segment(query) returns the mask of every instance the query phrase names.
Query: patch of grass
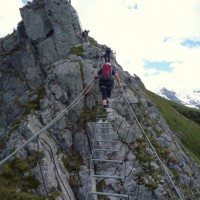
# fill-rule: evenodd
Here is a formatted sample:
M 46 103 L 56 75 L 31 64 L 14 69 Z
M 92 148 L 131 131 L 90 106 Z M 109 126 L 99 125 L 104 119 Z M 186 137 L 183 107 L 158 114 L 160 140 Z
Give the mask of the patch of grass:
M 80 181 L 78 176 L 80 169 L 83 164 L 83 160 L 79 152 L 77 151 L 71 151 L 66 155 L 62 158 L 64 165 L 69 173 L 70 173 L 69 182 L 70 186 L 74 189 L 79 188 L 77 187 L 82 187 L 82 183 Z
M 6 139 L 0 139 L 0 150 L 5 148 L 6 141 L 4 140 Z
M 18 102 L 18 104 L 23 107 L 27 110 L 29 111 L 32 110 L 39 110 L 40 108 L 40 101 L 46 94 L 45 88 L 43 86 L 39 86 L 37 89 L 30 94 L 30 97 L 36 95 L 37 97 L 33 100 L 32 100 L 20 105 Z
M 177 111 L 184 116 L 189 119 L 200 125 L 200 111 L 196 109 L 187 107 L 177 103 L 172 102 L 168 100 L 165 102 L 168 102 L 170 106 L 171 106 Z
M 44 153 L 40 151 L 35 151 L 33 152 L 32 152 L 30 156 L 29 156 L 27 161 L 31 167 L 32 168 L 36 167 L 39 162 L 41 161 L 44 156 Z
M 39 110 L 40 108 L 40 106 L 39 101 L 35 100 L 27 102 L 22 106 L 25 108 L 29 110 L 35 109 L 33 110 Z
M 27 117 L 31 110 L 39 110 L 40 108 L 40 99 L 42 99 L 46 94 L 45 88 L 42 86 L 39 87 L 35 90 L 37 91 L 32 91 L 30 95 L 31 96 L 37 95 L 36 96 L 36 98 L 34 100 L 30 101 L 28 101 L 24 103 L 23 104 L 18 102 L 18 97 L 15 101 L 16 105 L 21 107 L 25 109 L 25 111 L 19 116 L 15 119 L 9 127 L 9 134 L 18 129 L 22 121 L 27 118 Z
M 159 155 L 164 159 L 167 160 L 169 158 L 170 154 L 170 149 L 168 148 L 162 148 L 160 152 L 159 151 Z
M 158 186 L 158 185 L 155 181 L 148 179 L 146 180 L 148 180 L 147 184 L 144 185 L 149 188 L 149 190 L 153 192 Z
M 174 157 L 170 157 L 169 160 L 171 162 L 174 164 L 178 164 L 179 162 L 179 160 L 178 159 Z
M 81 165 L 83 165 L 83 161 L 82 157 L 78 151 L 70 151 L 68 154 L 63 157 L 63 162 L 68 172 L 79 172 L 80 170 Z
M 105 180 L 100 180 L 102 181 L 98 181 L 96 187 L 97 187 L 97 191 L 100 192 L 104 191 L 105 187 L 106 189 L 106 184 Z
M 44 97 L 46 94 L 45 88 L 43 86 L 39 86 L 36 90 L 36 92 L 38 96 L 37 100 L 38 99 L 39 100 L 43 98 L 44 98 Z
M 31 172 L 31 167 L 27 162 L 26 160 L 18 159 L 20 158 L 16 158 L 13 160 L 8 162 L 0 167 L 0 199 L 8 200 L 12 199 L 29 200 L 42 200 L 46 199 L 42 196 L 33 194 L 29 191 L 32 189 L 37 189 L 40 183 L 39 182 L 34 176 L 30 174 Z
M 5 200 L 14 200 L 12 199 L 19 200 L 44 200 L 47 199 L 43 196 L 37 195 L 31 193 L 18 191 L 17 189 L 8 188 L 1 185 L 0 190 L 0 199 Z
M 86 128 L 88 120 L 89 121 L 94 122 L 96 121 L 96 117 L 97 107 L 93 107 L 92 109 L 88 108 L 85 104 L 87 103 L 85 101 L 84 105 L 85 105 L 83 109 L 83 112 L 81 118 L 81 126 L 84 130 Z
M 31 176 L 24 177 L 23 180 L 22 186 L 24 190 L 26 188 L 27 189 L 31 189 L 29 188 L 33 189 L 37 189 L 37 188 L 40 184 L 40 183 L 35 177 L 31 175 Z
M 91 46 L 97 46 L 97 44 L 98 44 L 96 40 L 93 40 L 95 39 L 89 36 L 88 39 Z
M 82 45 L 78 45 L 80 46 L 75 46 L 70 48 L 69 53 L 75 55 L 79 56 L 83 56 L 84 54 L 84 50 Z
M 50 196 L 49 200 L 55 200 L 57 196 L 58 197 L 61 196 L 61 193 L 56 191 L 57 192 L 52 192 L 50 195 Z
M 71 175 L 70 175 L 69 179 L 69 183 L 71 187 L 75 189 L 75 188 L 82 187 L 82 185 L 79 180 L 77 175 L 75 174 Z
M 102 181 L 98 181 L 96 185 L 98 193 L 99 192 L 103 192 L 104 190 L 105 188 L 106 190 L 106 184 L 105 180 L 100 180 Z M 98 200 L 105 200 L 108 199 L 104 196 L 100 196 L 99 195 Z
M 157 106 L 162 115 L 167 123 L 170 127 L 177 135 L 180 139 L 182 143 L 190 153 L 200 161 L 200 126 L 192 120 L 196 120 L 196 116 L 198 116 L 199 111 L 185 107 L 185 106 L 172 102 L 161 97 L 152 92 L 145 89 L 145 93 Z M 192 114 L 187 114 L 190 116 L 190 120 L 186 118 L 186 114 L 183 115 L 183 113 L 194 113 Z M 178 112 L 176 111 L 179 110 Z M 198 114 L 193 114 L 196 113 Z
M 136 159 L 141 163 L 149 163 L 151 160 L 151 156 L 147 154 L 146 153 L 147 143 L 140 139 L 137 139 L 136 141 L 137 147 L 135 148 L 136 152 Z
M 18 129 L 20 125 L 20 121 L 21 120 L 17 119 L 10 125 L 9 130 L 9 134 Z
M 180 176 L 179 172 L 174 169 L 170 169 L 170 171 L 171 171 L 173 175 L 175 180 L 178 180 Z
M 14 160 L 10 162 L 10 167 L 18 174 L 22 174 L 26 172 L 29 172 L 31 168 L 30 167 L 26 161 L 24 160 L 18 159 L 20 158 L 15 158 Z
M 81 118 L 80 116 L 81 121 L 80 122 L 80 126 L 84 129 L 85 129 L 88 121 L 96 121 L 96 112 L 97 110 L 96 109 L 98 108 L 94 107 L 92 109 L 87 106 L 87 95 L 86 95 L 83 100 L 83 110 Z M 81 81 L 82 79 L 83 89 L 84 87 L 84 74 L 83 67 L 84 67 L 82 62 L 79 62 L 80 67 Z

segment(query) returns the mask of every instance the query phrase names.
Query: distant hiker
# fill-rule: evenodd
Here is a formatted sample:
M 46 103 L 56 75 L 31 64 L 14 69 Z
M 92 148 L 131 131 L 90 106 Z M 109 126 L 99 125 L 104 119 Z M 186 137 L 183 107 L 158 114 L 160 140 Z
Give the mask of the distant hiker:
M 111 48 L 109 47 L 107 47 L 105 51 L 104 58 L 105 58 L 105 62 L 110 62 L 110 60 Z
M 84 30 L 82 33 L 82 41 L 84 42 L 88 42 L 88 36 L 89 30 Z
M 108 103 L 110 99 L 111 95 L 111 91 L 113 87 L 114 81 L 113 76 L 115 77 L 119 85 L 123 84 L 122 83 L 122 82 L 115 70 L 112 67 L 110 63 L 105 63 L 102 68 L 97 73 L 94 78 L 96 78 L 94 79 L 100 78 L 99 82 L 99 86 L 102 94 L 102 103 L 103 109 L 105 112 L 108 106 Z

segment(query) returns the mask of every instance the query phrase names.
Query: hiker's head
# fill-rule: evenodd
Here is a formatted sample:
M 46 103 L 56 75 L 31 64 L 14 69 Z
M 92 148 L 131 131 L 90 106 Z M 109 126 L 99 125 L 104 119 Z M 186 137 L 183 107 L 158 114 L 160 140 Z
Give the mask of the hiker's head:
M 107 62 L 106 65 L 110 65 L 111 67 L 111 63 Z

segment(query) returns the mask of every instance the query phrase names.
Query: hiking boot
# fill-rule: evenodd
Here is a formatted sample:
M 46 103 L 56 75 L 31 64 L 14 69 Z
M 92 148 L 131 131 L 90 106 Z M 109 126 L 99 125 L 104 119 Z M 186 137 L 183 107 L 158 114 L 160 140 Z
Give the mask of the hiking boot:
M 102 109 L 103 111 L 107 111 L 107 105 L 103 105 Z
M 107 112 L 107 108 L 103 108 L 103 111 Z

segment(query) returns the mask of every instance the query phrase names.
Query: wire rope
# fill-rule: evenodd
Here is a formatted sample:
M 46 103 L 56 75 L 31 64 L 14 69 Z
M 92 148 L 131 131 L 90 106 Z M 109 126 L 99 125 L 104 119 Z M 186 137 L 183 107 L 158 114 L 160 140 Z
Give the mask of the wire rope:
M 47 188 L 45 183 L 44 178 L 42 171 L 42 169 L 40 161 L 39 162 L 39 167 L 42 178 L 42 180 L 45 191 L 47 197 L 50 198 L 49 194 L 48 193 Z M 39 138 L 37 138 L 37 147 L 39 153 Z M 39 136 L 38 135 L 38 137 L 39 137 Z
M 4 159 L 0 161 L 0 167 L 3 164 L 13 156 L 19 151 L 33 140 L 38 136 L 41 134 L 50 127 L 57 121 L 67 112 L 73 108 L 77 102 L 81 100 L 83 97 L 84 96 L 89 92 L 93 85 L 92 81 L 94 80 L 93 77 L 95 76 L 93 76 L 86 87 L 85 88 L 77 97 L 70 105 L 59 114 L 50 122 L 34 135 L 29 139 L 28 140 L 28 141 L 23 144 L 13 152 L 5 158 Z
M 166 168 L 164 164 L 161 160 L 154 147 L 149 139 L 142 126 L 138 120 L 133 110 L 128 101 L 128 100 L 125 95 L 121 87 L 121 90 L 122 92 L 126 102 L 130 109 L 130 111 L 135 118 L 136 121 L 138 125 L 146 139 L 150 146 L 157 158 L 162 167 L 171 183 L 177 194 L 181 200 L 184 200 L 184 198 L 183 198 L 181 193 L 177 187 L 176 186 L 169 173 Z
M 62 184 L 65 189 L 65 191 L 66 191 L 69 198 L 71 200 L 70 194 L 69 193 L 65 185 L 58 172 L 58 171 L 55 160 L 52 149 L 48 142 L 47 142 L 42 138 L 38 138 L 41 140 L 49 147 L 53 161 L 56 173 Z

